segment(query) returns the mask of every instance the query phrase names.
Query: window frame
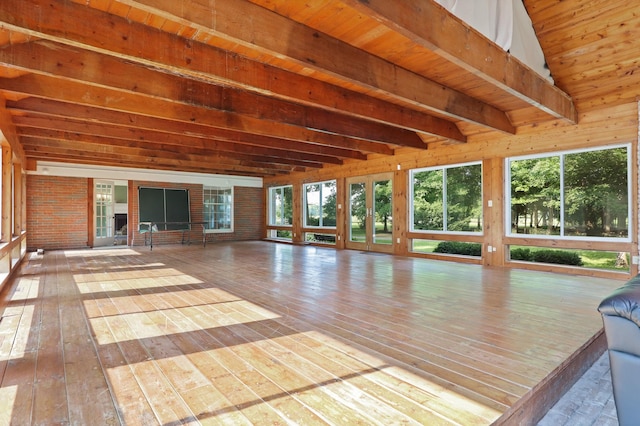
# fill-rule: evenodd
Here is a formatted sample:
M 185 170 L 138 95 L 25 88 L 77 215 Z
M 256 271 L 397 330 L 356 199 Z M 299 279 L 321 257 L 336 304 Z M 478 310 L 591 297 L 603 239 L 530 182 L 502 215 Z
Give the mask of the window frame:
M 234 233 L 234 187 L 203 186 L 203 221 L 206 223 L 204 233 Z M 207 208 L 208 205 L 213 206 L 224 205 L 226 210 L 227 210 L 226 206 L 228 205 L 229 213 L 229 228 L 209 228 L 210 223 L 206 220 Z M 229 191 L 229 203 L 206 203 L 206 195 L 207 191 Z M 214 213 L 214 223 L 218 223 L 215 220 L 215 210 Z
M 292 228 L 294 223 L 283 224 L 275 222 L 274 199 L 274 191 L 283 190 L 290 187 L 292 195 L 292 204 L 293 202 L 293 184 L 288 184 L 286 185 L 282 185 L 270 187 L 268 189 L 268 210 L 267 225 L 271 227 L 275 227 Z M 284 209 L 282 212 L 282 216 L 284 219 Z M 282 204 L 283 208 L 284 208 L 284 203 Z M 293 217 L 291 221 L 293 222 Z
M 517 156 L 505 158 L 505 166 L 504 192 L 505 196 L 504 215 L 505 236 L 511 238 L 525 238 L 535 240 L 591 241 L 596 242 L 604 242 L 627 243 L 632 242 L 633 223 L 632 206 L 633 201 L 632 160 L 633 152 L 631 143 L 623 143 L 594 147 L 550 152 L 521 156 Z M 627 168 L 626 172 L 627 178 L 627 237 L 572 236 L 564 235 L 565 221 L 565 175 L 564 170 L 565 156 L 578 153 L 612 150 L 625 147 L 627 154 Z M 561 231 L 559 235 L 529 234 L 514 233 L 511 224 L 512 219 L 511 190 L 511 161 L 539 159 L 550 157 L 560 157 L 560 221 Z
M 322 191 L 324 184 L 332 182 L 334 183 L 337 196 L 337 179 L 324 180 L 326 181 L 305 183 L 302 188 L 303 198 L 303 227 L 307 228 L 322 229 L 336 229 L 336 225 L 331 226 L 327 226 L 322 224 L 323 220 L 323 198 Z M 307 197 L 307 187 L 312 185 L 319 185 L 319 225 L 310 225 L 307 223 L 308 215 L 307 206 L 308 208 Z M 337 225 L 337 216 L 335 219 Z M 337 215 L 337 208 L 336 210 L 336 217 Z M 336 201 L 337 204 L 337 197 Z
M 427 234 L 480 236 L 484 235 L 484 211 L 482 211 L 481 221 L 483 226 L 480 231 L 456 231 L 444 229 L 448 223 L 447 220 L 447 205 L 446 201 L 447 195 L 447 187 L 446 183 L 447 175 L 446 171 L 449 169 L 479 165 L 481 169 L 481 178 L 480 183 L 481 193 L 480 198 L 481 202 L 480 204 L 483 209 L 484 191 L 484 182 L 483 184 L 484 175 L 483 168 L 484 166 L 482 161 L 471 161 L 473 162 L 459 163 L 442 166 L 435 166 L 413 169 L 409 170 L 408 179 L 409 177 L 409 204 L 408 209 L 409 223 L 409 232 L 417 234 Z M 433 230 L 415 229 L 414 224 L 414 214 L 415 210 L 414 205 L 415 196 L 414 191 L 414 174 L 427 171 L 443 171 L 443 188 L 442 192 L 443 208 L 443 230 Z

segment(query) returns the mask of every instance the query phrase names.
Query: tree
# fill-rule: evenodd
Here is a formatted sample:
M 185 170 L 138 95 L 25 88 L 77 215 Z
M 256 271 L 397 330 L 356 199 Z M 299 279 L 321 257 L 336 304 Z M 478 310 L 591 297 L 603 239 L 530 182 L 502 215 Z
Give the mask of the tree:
M 482 230 L 482 168 L 480 164 L 471 165 L 421 171 L 413 174 L 413 225 L 415 230 L 430 230 L 461 231 Z
M 374 194 L 376 219 L 378 219 L 383 222 L 383 232 L 388 234 L 388 222 L 392 215 L 392 180 L 387 180 L 383 181 L 379 181 L 375 182 Z
M 615 148 L 612 149 L 592 151 L 566 155 L 564 167 L 565 181 L 565 220 L 566 226 L 575 226 L 585 230 L 586 235 L 595 236 L 604 236 L 611 232 L 613 223 L 626 233 L 628 205 L 627 156 L 627 148 Z
M 525 228 L 536 228 L 543 227 L 547 233 L 552 234 L 559 224 L 560 216 L 560 156 L 511 161 L 511 202 L 513 227 L 518 228 L 522 218 Z
M 324 183 L 322 191 L 322 214 L 323 220 L 322 222 L 323 226 L 336 226 L 337 210 L 337 197 L 336 180 Z
M 417 172 L 413 174 L 413 225 L 415 230 L 443 230 L 444 223 L 443 204 L 443 169 Z
M 350 202 L 350 210 L 351 216 L 356 218 L 358 222 L 361 229 L 364 229 L 365 225 L 366 215 L 366 187 L 365 183 L 357 183 L 353 184 L 350 184 L 349 192 Z
M 480 165 L 472 165 L 470 166 L 455 167 L 446 169 L 447 201 L 446 207 L 447 211 L 447 230 L 452 231 L 467 231 L 471 230 L 471 223 L 476 219 L 476 228 L 481 230 L 482 224 L 482 170 Z

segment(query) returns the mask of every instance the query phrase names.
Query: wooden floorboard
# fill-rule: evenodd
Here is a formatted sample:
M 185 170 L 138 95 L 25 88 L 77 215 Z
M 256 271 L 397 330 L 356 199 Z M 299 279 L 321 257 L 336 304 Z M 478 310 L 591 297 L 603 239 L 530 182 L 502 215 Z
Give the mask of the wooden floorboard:
M 534 424 L 543 408 L 602 350 L 601 320 L 596 310 L 599 301 L 624 282 L 615 280 L 496 268 L 316 247 L 257 242 L 241 242 L 191 246 L 168 246 L 45 252 L 28 254 L 16 277 L 2 290 L 0 332 L 0 424 L 167 425 L 192 424 L 374 424 L 484 425 L 491 424 Z

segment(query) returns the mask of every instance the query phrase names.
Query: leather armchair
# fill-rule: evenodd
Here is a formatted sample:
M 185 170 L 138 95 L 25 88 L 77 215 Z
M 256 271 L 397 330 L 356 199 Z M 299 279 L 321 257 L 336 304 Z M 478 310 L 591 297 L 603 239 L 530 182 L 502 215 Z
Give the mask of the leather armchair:
M 610 363 L 614 398 L 620 426 L 631 425 L 640 425 L 640 274 L 629 281 L 622 287 L 616 290 L 601 302 L 598 309 L 602 316 L 607 343 Z

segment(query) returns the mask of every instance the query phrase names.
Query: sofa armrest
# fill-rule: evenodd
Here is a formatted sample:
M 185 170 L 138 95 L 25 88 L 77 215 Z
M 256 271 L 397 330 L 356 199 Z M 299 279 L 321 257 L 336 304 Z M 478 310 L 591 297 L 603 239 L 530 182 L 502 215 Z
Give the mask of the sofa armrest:
M 616 290 L 602 301 L 598 307 L 598 311 L 603 315 L 616 316 L 628 319 L 640 327 L 640 275 L 638 275 Z

